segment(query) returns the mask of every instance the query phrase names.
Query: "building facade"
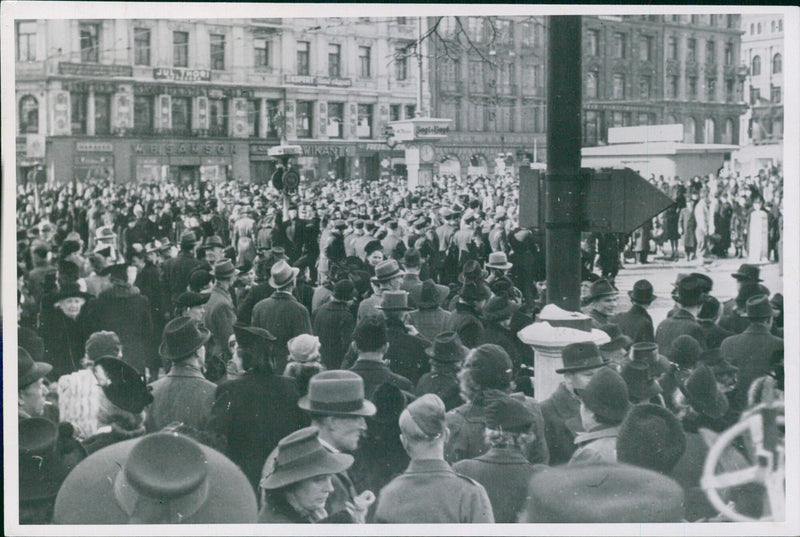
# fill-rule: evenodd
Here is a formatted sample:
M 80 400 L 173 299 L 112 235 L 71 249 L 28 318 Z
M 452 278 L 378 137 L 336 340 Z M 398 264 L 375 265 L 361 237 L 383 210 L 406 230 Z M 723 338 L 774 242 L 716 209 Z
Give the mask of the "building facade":
M 745 84 L 745 96 L 750 106 L 746 114 L 742 115 L 741 128 L 742 134 L 741 149 L 736 156 L 738 168 L 746 174 L 757 173 L 760 168 L 776 165 L 783 161 L 783 133 L 784 119 L 783 104 L 784 100 L 783 79 L 784 20 L 781 14 L 743 15 L 741 28 L 743 33 L 741 62 L 747 73 Z
M 686 143 L 737 144 L 740 136 L 739 118 L 746 108 L 743 91 L 744 73 L 740 64 L 741 36 L 740 15 L 589 16 L 583 16 L 582 84 L 583 88 L 582 146 L 587 147 L 607 144 L 608 128 L 675 123 L 683 124 Z M 439 23 L 440 39 L 431 40 L 432 56 L 437 59 L 430 76 L 435 116 L 453 119 L 452 134 L 437 147 L 440 171 L 494 172 L 498 154 L 506 154 L 508 162 L 522 158 L 543 162 L 546 158 L 546 122 L 547 26 L 545 17 L 458 17 L 430 18 L 428 25 Z
M 35 167 L 44 166 L 51 181 L 108 177 L 117 182 L 268 180 L 274 166 L 266 151 L 283 140 L 302 146 L 301 171 L 309 179 L 329 175 L 373 178 L 402 163 L 402 153 L 386 146 L 385 125 L 390 120 L 414 116 L 418 75 L 416 63 L 402 53 L 416 37 L 416 26 L 403 19 L 254 19 L 170 20 L 142 19 L 84 20 L 16 20 L 17 60 L 16 67 L 18 180 L 25 181 Z

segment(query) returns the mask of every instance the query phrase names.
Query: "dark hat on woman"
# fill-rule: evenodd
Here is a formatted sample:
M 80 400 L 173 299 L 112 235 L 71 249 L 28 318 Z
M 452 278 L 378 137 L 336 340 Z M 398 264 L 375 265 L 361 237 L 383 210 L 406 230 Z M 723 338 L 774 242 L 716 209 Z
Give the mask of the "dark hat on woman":
M 612 323 L 608 323 L 600 328 L 612 339 L 608 342 L 600 346 L 600 350 L 610 351 L 629 348 L 633 342 L 632 339 L 622 332 L 618 324 Z
M 309 382 L 308 394 L 300 398 L 298 405 L 301 409 L 316 414 L 339 416 L 373 416 L 376 411 L 374 404 L 365 398 L 363 378 L 354 372 L 343 370 L 332 370 L 318 373 Z
M 610 368 L 601 368 L 593 376 L 580 395 L 583 404 L 597 416 L 612 423 L 620 423 L 631 407 L 627 385 L 624 379 L 615 371 Z
M 257 352 L 268 353 L 271 343 L 277 339 L 275 336 L 265 329 L 237 323 L 233 325 L 233 330 L 236 340 L 238 346 L 244 349 L 249 349 Z
M 24 389 L 40 379 L 45 377 L 52 369 L 52 365 L 46 362 L 34 361 L 26 350 L 22 347 L 18 347 L 18 389 Z
M 452 331 L 440 332 L 434 339 L 432 346 L 428 347 L 425 351 L 428 356 L 439 362 L 461 362 L 470 350 L 462 344 L 460 338 L 456 332 Z
M 632 302 L 647 304 L 652 303 L 656 298 L 653 292 L 653 286 L 647 279 L 643 279 L 634 283 L 632 290 L 628 292 L 628 294 Z
M 520 517 L 520 522 L 543 523 L 680 523 L 684 516 L 684 491 L 676 481 L 657 472 L 625 464 L 597 463 L 554 467 L 535 473 L 530 482 L 526 507 Z
M 204 289 L 209 283 L 213 281 L 211 273 L 204 269 L 197 269 L 192 272 L 189 277 L 189 289 Z
M 122 346 L 118 336 L 114 331 L 99 331 L 91 334 L 85 344 L 85 353 L 88 358 L 94 362 L 99 359 L 105 357 L 119 357 Z
M 582 342 L 568 344 L 562 351 L 562 363 L 563 367 L 554 371 L 558 374 L 569 373 L 599 368 L 607 364 L 603 359 L 599 349 L 596 344 L 590 341 Z
M 428 393 L 419 397 L 412 402 L 408 404 L 401 414 L 400 422 L 401 430 L 403 429 L 403 416 L 407 414 L 413 423 L 430 438 L 437 438 L 445 432 L 446 428 L 446 411 L 444 403 L 438 395 L 432 393 Z
M 643 403 L 633 407 L 621 424 L 617 439 L 617 457 L 619 462 L 633 465 L 653 470 L 665 475 L 669 474 L 682 456 L 686 448 L 686 439 L 681 423 L 673 413 L 661 406 L 647 403 Z
M 697 320 L 712 320 L 716 318 L 719 313 L 721 306 L 720 302 L 714 296 L 706 295 L 703 300 L 701 308 L 697 315 Z
M 134 368 L 118 358 L 105 357 L 95 361 L 94 372 L 107 399 L 121 409 L 137 415 L 153 401 L 153 397 L 144 380 L 143 376 Z
M 210 339 L 211 335 L 210 331 L 200 327 L 193 319 L 185 316 L 181 316 L 172 320 L 165 326 L 162 337 L 162 342 L 159 348 L 159 353 L 161 357 L 170 360 L 180 360 L 193 354 L 198 348 L 202 346 Z
M 417 305 L 419 309 L 434 309 L 439 307 L 445 297 L 441 296 L 436 284 L 431 278 L 427 280 L 423 281 L 420 292 L 420 297 Z
M 37 501 L 55 498 L 64 480 L 72 469 L 87 455 L 78 442 L 68 442 L 75 430 L 69 423 L 58 426 L 45 418 L 30 418 L 19 421 L 19 501 Z
M 161 432 L 117 443 L 92 454 L 74 469 L 64 482 L 55 503 L 54 521 L 58 524 L 186 523 L 191 524 L 235 523 L 254 523 L 257 519 L 257 503 L 254 491 L 242 471 L 224 455 L 183 435 L 172 432 Z
M 368 256 L 378 250 L 382 250 L 382 245 L 380 241 L 376 239 L 373 239 L 366 243 L 364 247 L 365 255 Z
M 509 385 L 513 377 L 513 364 L 507 352 L 500 345 L 490 344 L 483 344 L 472 350 L 464 367 L 468 371 L 473 381 L 483 388 L 504 389 Z
M 468 282 L 476 282 L 485 280 L 488 276 L 488 272 L 482 269 L 478 261 L 470 259 L 471 260 L 466 261 L 458 277 L 458 281 L 462 284 Z
M 75 283 L 65 283 L 62 287 L 53 297 L 53 302 L 54 304 L 62 300 L 69 298 L 80 298 L 87 300 L 93 298 L 93 296 L 80 290 L 79 284 Z
M 688 401 L 694 410 L 713 419 L 721 418 L 728 410 L 729 406 L 727 398 L 720 390 L 717 384 L 716 379 L 711 369 L 706 364 L 701 364 L 694 370 L 684 384 L 679 384 L 679 388 L 686 397 Z
M 502 395 L 490 401 L 486 408 L 486 427 L 490 429 L 511 432 L 525 432 L 529 430 L 534 422 L 534 415 L 523 403 L 518 400 L 506 395 Z
M 326 449 L 319 441 L 319 431 L 316 427 L 312 426 L 296 431 L 280 440 L 277 449 L 277 455 L 272 466 L 260 484 L 261 489 L 272 490 L 282 488 L 318 476 L 341 473 L 346 470 L 352 465 L 354 460 L 352 456 L 344 453 L 333 453 Z

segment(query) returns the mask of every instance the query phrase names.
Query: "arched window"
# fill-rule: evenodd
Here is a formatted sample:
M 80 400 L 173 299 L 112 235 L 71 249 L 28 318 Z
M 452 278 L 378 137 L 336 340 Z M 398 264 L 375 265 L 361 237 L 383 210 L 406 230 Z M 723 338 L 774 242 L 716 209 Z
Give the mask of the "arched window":
M 38 102 L 34 96 L 28 95 L 22 97 L 19 103 L 19 130 L 20 134 L 34 134 L 38 133 Z
M 715 121 L 710 118 L 705 119 L 704 132 L 704 143 L 711 144 L 715 143 Z
M 753 57 L 751 65 L 751 74 L 752 76 L 756 76 L 760 75 L 761 67 L 761 65 L 760 56 L 757 55 Z
M 721 143 L 726 144 L 733 144 L 733 135 L 734 123 L 733 119 L 729 118 L 725 121 L 724 130 L 721 139 Z
M 780 53 L 776 53 L 773 57 L 772 66 L 772 70 L 773 74 L 778 74 L 782 73 L 782 56 Z
M 679 123 L 674 115 L 666 115 L 665 118 L 664 123 L 667 124 L 674 124 Z
M 684 143 L 695 143 L 696 127 L 696 120 L 692 117 L 688 117 L 685 122 L 684 137 Z

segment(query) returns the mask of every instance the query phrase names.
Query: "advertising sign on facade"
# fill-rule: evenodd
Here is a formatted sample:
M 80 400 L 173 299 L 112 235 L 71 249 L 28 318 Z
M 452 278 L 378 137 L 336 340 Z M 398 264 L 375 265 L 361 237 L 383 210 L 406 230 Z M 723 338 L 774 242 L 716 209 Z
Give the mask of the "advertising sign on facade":
M 114 76 L 129 77 L 133 76 L 132 65 L 117 65 L 105 64 L 81 63 L 59 62 L 58 66 L 59 74 L 65 75 L 108 77 Z
M 211 81 L 211 71 L 207 69 L 170 68 L 153 68 L 153 78 L 157 80 L 167 79 L 168 80 L 193 82 L 202 81 Z

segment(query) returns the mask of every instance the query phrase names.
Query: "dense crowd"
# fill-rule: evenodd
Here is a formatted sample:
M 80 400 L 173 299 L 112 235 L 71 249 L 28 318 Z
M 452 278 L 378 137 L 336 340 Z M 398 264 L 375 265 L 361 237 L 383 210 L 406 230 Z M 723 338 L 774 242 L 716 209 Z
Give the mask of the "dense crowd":
M 726 174 L 684 182 L 652 180 L 677 200 L 676 205 L 629 237 L 607 234 L 584 236 L 583 311 L 594 329 L 606 332 L 608 343 L 577 342 L 563 349 L 560 386 L 544 401 L 533 393 L 534 353 L 516 334 L 534 322 L 547 301 L 542 233 L 519 226 L 519 191 L 514 177 L 436 177 L 432 186 L 410 191 L 397 184 L 351 180 L 303 185 L 289 196 L 266 184 L 141 184 L 75 183 L 18 186 L 17 215 L 20 519 L 24 523 L 98 524 L 163 523 L 693 522 L 725 519 L 706 498 L 699 479 L 715 435 L 783 397 L 782 297 L 762 285 L 757 263 L 741 264 L 737 297 L 722 304 L 713 297 L 713 281 L 704 272 L 679 275 L 673 294 L 675 308 L 656 327 L 646 310 L 655 298 L 651 283 L 642 279 L 629 290 L 631 309 L 618 312 L 615 278 L 628 248 L 643 262 L 669 241 L 675 258 L 681 236 L 687 256 L 746 256 L 755 263 L 779 254 L 781 179 L 775 170 L 744 179 Z M 738 483 L 722 492 L 725 501 L 753 518 L 771 514 L 763 485 Z M 725 450 L 720 464 L 729 472 L 759 463 L 752 446 L 742 441 Z

